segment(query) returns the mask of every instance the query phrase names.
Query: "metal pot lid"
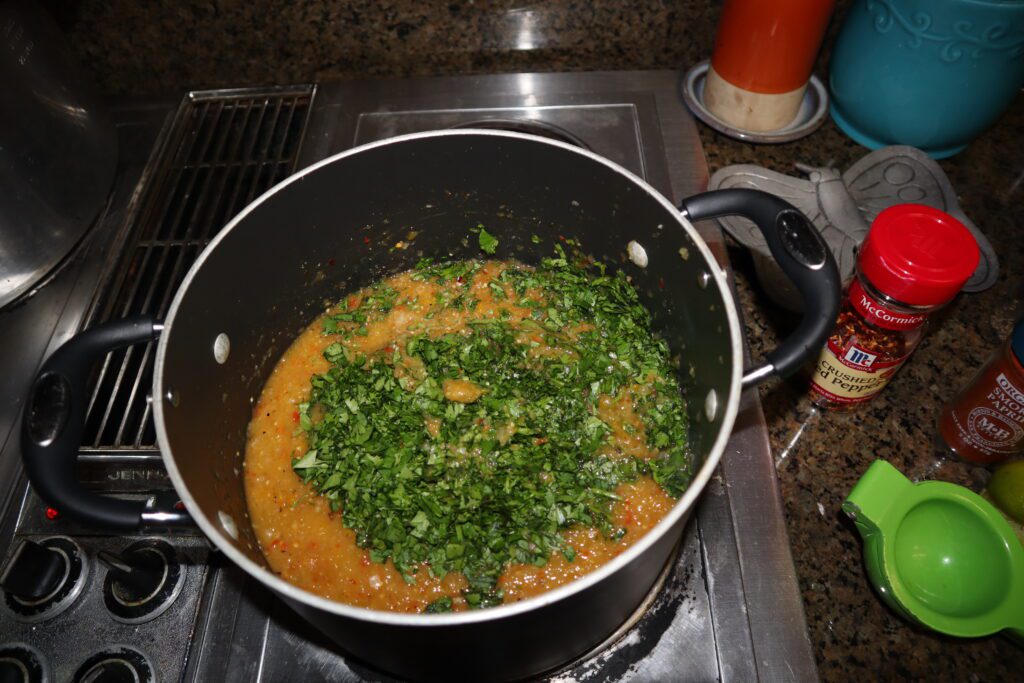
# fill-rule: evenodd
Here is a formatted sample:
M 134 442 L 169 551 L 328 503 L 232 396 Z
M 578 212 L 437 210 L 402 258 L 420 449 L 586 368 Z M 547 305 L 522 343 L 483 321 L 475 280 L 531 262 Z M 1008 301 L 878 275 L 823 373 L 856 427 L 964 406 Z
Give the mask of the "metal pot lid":
M 63 35 L 35 3 L 0 3 L 0 20 L 14 37 L 0 56 L 0 152 L 0 252 L 0 309 L 28 294 L 57 271 L 92 226 L 110 192 L 116 169 L 117 151 L 115 127 L 97 97 L 65 48 Z
M 0 301 L 0 309 L 12 304 L 29 295 L 59 271 L 94 222 L 98 209 L 77 223 L 70 221 L 56 221 L 40 224 L 25 223 L 20 225 L 9 219 L 14 215 L 29 215 L 28 211 L 9 201 L 5 198 L 0 209 L 0 215 L 4 215 L 4 221 L 0 228 Z

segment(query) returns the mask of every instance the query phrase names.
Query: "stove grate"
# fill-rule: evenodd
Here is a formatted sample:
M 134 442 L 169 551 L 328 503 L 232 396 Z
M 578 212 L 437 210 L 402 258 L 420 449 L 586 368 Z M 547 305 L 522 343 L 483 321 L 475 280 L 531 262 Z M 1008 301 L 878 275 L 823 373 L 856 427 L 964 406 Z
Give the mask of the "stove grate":
M 165 318 L 174 294 L 194 260 L 225 223 L 260 194 L 294 172 L 316 86 L 304 85 L 270 88 L 197 91 L 185 95 L 174 116 L 158 168 L 141 201 L 133 223 L 127 230 L 126 249 L 119 255 L 91 309 L 87 325 L 140 314 Z M 157 448 L 148 395 L 152 379 L 155 343 L 110 353 L 96 372 L 89 401 L 82 452 L 91 455 L 149 453 Z

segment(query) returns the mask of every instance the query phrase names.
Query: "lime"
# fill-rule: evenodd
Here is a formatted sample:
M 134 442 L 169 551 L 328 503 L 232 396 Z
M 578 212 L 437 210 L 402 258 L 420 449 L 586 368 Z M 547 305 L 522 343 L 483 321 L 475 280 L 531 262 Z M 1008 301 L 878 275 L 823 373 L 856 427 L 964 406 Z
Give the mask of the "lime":
M 991 477 L 988 483 L 988 492 L 997 506 L 1007 515 L 1018 522 L 1024 524 L 1024 460 L 1016 460 L 1000 467 Z

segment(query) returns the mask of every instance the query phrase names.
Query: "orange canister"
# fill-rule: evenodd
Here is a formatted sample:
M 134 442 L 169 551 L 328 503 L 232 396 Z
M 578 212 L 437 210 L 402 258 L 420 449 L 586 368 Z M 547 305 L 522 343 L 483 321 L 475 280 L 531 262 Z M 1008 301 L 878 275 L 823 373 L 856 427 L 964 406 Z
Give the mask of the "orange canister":
M 725 0 L 704 91 L 705 106 L 716 116 L 730 124 L 746 130 L 765 131 L 781 128 L 790 123 L 797 114 L 834 5 L 834 0 Z

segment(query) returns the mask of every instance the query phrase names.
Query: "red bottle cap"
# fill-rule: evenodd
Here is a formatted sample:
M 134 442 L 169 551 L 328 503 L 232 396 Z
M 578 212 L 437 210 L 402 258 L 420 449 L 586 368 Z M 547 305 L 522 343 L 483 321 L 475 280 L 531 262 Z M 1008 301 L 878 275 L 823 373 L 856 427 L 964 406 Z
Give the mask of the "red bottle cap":
M 859 262 L 860 271 L 879 291 L 903 303 L 922 306 L 939 305 L 951 300 L 960 290 L 977 267 L 980 256 L 976 241 L 967 228 L 953 217 L 937 209 L 917 204 L 899 204 L 886 209 L 876 217 L 861 248 Z

